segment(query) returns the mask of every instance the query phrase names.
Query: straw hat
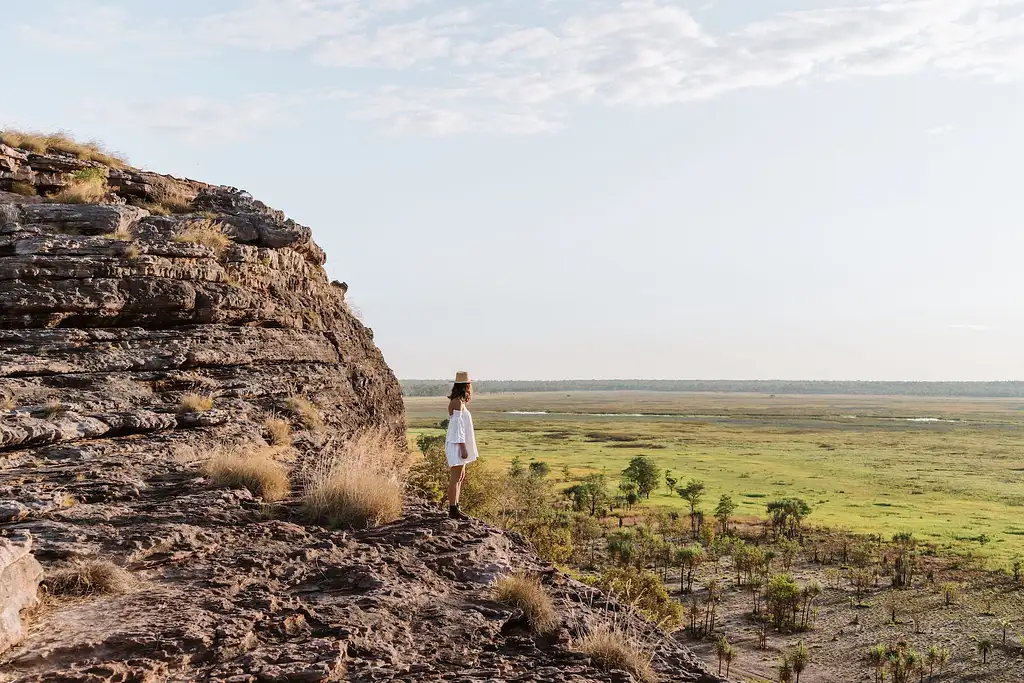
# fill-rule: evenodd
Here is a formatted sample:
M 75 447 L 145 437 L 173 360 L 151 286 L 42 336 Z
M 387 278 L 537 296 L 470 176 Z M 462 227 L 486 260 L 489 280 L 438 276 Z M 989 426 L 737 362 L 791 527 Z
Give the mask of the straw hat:
M 468 371 L 459 371 L 456 373 L 455 384 L 467 384 L 472 382 L 469 375 Z

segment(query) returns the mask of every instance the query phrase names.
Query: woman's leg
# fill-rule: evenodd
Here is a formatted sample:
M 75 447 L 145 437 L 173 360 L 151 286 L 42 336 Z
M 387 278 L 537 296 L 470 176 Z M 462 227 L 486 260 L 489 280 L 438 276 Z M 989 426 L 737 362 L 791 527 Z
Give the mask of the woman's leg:
M 461 484 L 465 475 L 465 465 L 450 466 L 450 479 L 447 496 L 449 505 L 458 505 L 461 488 Z

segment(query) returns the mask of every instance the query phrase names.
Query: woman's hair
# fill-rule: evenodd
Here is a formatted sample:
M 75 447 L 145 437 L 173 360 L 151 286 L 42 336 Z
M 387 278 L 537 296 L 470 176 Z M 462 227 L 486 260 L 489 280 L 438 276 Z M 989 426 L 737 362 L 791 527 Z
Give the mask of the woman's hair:
M 468 402 L 471 397 L 470 383 L 457 383 L 453 385 L 452 393 L 447 397 L 452 400 L 457 399 L 464 402 Z

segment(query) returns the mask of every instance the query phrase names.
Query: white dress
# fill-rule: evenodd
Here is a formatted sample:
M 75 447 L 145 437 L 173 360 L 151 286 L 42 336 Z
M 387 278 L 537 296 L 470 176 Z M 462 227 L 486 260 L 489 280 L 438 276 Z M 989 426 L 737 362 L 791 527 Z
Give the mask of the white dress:
M 463 408 L 452 413 L 450 417 L 446 440 L 446 453 L 448 465 L 453 466 L 464 465 L 477 460 L 478 454 L 472 418 L 469 409 Z M 465 443 L 469 457 L 465 460 L 461 456 L 461 449 L 459 444 Z

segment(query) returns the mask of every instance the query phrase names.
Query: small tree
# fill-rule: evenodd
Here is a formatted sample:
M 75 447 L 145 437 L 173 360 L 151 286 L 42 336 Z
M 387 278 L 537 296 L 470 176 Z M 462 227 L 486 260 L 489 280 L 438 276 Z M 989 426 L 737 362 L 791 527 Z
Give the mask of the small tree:
M 934 674 L 934 670 L 939 663 L 941 656 L 941 650 L 935 645 L 931 645 L 928 649 L 925 655 L 925 663 L 928 668 L 928 677 L 930 681 Z
M 788 626 L 794 626 L 797 611 L 800 600 L 800 589 L 789 574 L 779 574 L 770 579 L 766 592 L 766 597 L 768 608 L 777 629 L 781 631 Z
M 542 478 L 547 476 L 550 472 L 550 467 L 546 462 L 540 461 L 534 461 L 529 464 L 529 473 L 533 476 L 541 477 Z
M 738 507 L 729 494 L 722 494 L 716 507 L 715 512 L 715 516 L 719 524 L 723 534 L 728 534 L 729 530 L 729 522 L 731 517 Z
M 705 484 L 701 481 L 691 479 L 685 486 L 677 489 L 677 493 L 689 504 L 691 524 L 691 530 L 695 539 L 697 535 L 697 514 L 705 493 Z
M 627 467 L 622 474 L 623 478 L 635 483 L 639 494 L 645 498 L 649 498 L 651 492 L 656 489 L 660 478 L 660 471 L 652 460 L 644 456 L 637 456 L 632 459 Z
M 888 664 L 887 648 L 880 642 L 868 650 L 866 655 L 868 663 L 874 670 L 874 681 L 877 683 L 884 681 L 885 669 Z
M 944 602 L 947 607 L 955 603 L 959 595 L 959 585 L 954 582 L 945 582 L 940 587 L 944 597 Z
M 795 675 L 795 683 L 799 683 L 801 674 L 807 666 L 809 658 L 808 650 L 802 641 L 798 641 L 797 647 L 793 652 L 790 658 L 793 671 Z
M 987 664 L 987 659 L 993 648 L 993 644 L 990 638 L 983 638 L 978 641 L 977 645 L 978 651 L 983 656 L 983 664 Z
M 681 591 L 687 593 L 692 591 L 693 578 L 696 568 L 705 561 L 706 557 L 705 551 L 701 545 L 695 543 L 677 549 L 675 555 L 675 563 L 680 569 L 680 575 Z M 685 588 L 683 588 L 683 583 L 685 579 Z
M 715 651 L 718 661 L 718 674 L 722 675 L 722 666 L 730 646 L 725 636 L 720 636 L 715 643 Z
M 727 643 L 726 650 L 724 654 L 724 659 L 726 663 L 726 677 L 728 678 L 731 668 L 731 664 L 735 659 L 737 654 L 735 649 L 732 645 Z
M 1001 619 L 999 623 L 1001 627 L 1002 631 L 1002 644 L 1005 648 L 1007 639 L 1007 633 L 1008 629 L 1012 626 L 1012 622 L 1007 619 Z
M 778 677 L 779 683 L 791 683 L 792 681 L 793 670 L 792 665 L 788 657 L 784 656 L 779 660 L 778 671 Z
M 671 470 L 667 469 L 666 468 L 664 477 L 665 479 L 666 485 L 670 494 L 674 493 L 678 482 L 678 478 L 673 474 Z

